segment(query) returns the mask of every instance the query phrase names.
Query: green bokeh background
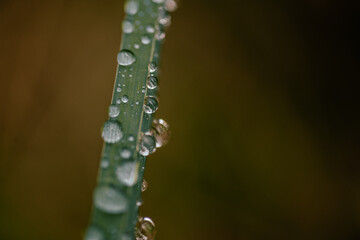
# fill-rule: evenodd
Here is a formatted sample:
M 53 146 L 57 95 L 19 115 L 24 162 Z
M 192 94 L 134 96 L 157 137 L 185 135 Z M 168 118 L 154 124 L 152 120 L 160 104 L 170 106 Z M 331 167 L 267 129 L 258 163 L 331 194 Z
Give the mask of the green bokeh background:
M 359 92 L 355 85 L 359 79 L 359 40 L 356 36 L 359 10 L 354 1 L 305 0 L 301 1 L 231 0 L 183 0 L 174 14 L 164 47 L 160 78 L 160 107 L 155 116 L 166 119 L 170 123 L 173 134 L 170 144 L 149 157 L 145 175 L 150 187 L 143 195 L 142 215 L 150 216 L 158 226 L 158 240 L 229 239 L 254 240 L 261 239 L 334 239 L 351 240 L 360 239 L 359 168 Z M 79 240 L 88 222 L 102 144 L 99 128 L 106 119 L 111 97 L 116 66 L 116 55 L 120 44 L 123 1 L 76 0 L 26 1 L 0 1 L 0 240 Z

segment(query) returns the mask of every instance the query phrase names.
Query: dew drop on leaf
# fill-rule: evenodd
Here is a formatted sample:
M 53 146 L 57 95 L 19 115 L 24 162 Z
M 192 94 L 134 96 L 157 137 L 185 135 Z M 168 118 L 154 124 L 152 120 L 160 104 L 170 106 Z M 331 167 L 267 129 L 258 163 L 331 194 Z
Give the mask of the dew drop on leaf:
M 155 97 L 152 97 L 150 96 L 146 98 L 144 106 L 144 111 L 149 114 L 151 114 L 155 112 L 158 108 L 158 102 Z
M 121 140 L 123 133 L 120 125 L 117 121 L 111 120 L 109 120 L 104 123 L 104 124 L 102 132 L 102 137 L 106 143 L 115 143 Z
M 131 51 L 127 50 L 122 50 L 118 53 L 117 58 L 118 64 L 122 66 L 127 66 L 131 65 L 136 61 L 136 57 L 135 56 Z
M 123 194 L 119 191 L 109 186 L 100 186 L 95 190 L 94 195 L 94 203 L 95 207 L 102 211 L 112 214 L 118 214 L 123 212 L 126 211 L 128 205 L 127 200 Z

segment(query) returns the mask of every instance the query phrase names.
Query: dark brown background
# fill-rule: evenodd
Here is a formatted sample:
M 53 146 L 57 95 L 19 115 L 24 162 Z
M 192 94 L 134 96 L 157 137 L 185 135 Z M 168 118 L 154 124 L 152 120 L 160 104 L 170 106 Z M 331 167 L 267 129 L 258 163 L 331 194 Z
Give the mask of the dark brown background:
M 161 69 L 160 108 L 156 115 L 169 121 L 173 134 L 172 142 L 149 158 L 145 175 L 151 187 L 143 194 L 142 214 L 153 218 L 158 228 L 158 239 L 186 240 L 195 239 L 338 239 L 347 240 L 360 239 L 359 222 L 359 107 L 358 102 L 359 90 L 354 84 L 359 81 L 359 40 L 356 35 L 360 9 L 349 1 L 308 0 L 304 1 L 228 0 L 183 0 L 179 10 L 173 14 L 173 22 L 167 36 Z M 79 240 L 89 218 L 92 191 L 95 185 L 101 147 L 100 128 L 105 119 L 110 101 L 116 65 L 116 56 L 120 42 L 123 13 L 123 1 L 98 0 L 6 1 L 2 0 L 0 7 L 0 240 Z

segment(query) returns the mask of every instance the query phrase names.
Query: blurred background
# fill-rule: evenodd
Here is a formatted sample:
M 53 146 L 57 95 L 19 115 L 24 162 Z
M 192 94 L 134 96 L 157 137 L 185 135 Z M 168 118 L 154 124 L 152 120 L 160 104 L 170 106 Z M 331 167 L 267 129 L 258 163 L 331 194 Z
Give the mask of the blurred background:
M 143 195 L 142 215 L 149 216 L 155 221 L 158 231 L 157 239 L 187 240 L 200 239 L 334 239 L 351 240 L 360 239 L 359 114 L 359 89 L 355 86 L 359 79 L 359 39 L 356 35 L 360 11 L 355 1 L 307 0 L 298 1 L 234 0 L 183 0 L 174 14 L 164 47 L 160 79 L 160 107 L 155 116 L 166 119 L 170 123 L 173 135 L 170 144 L 149 157 L 145 175 L 150 187 Z M 100 129 L 107 116 L 107 108 L 110 103 L 116 66 L 116 57 L 120 42 L 123 13 L 123 1 L 107 0 L 53 0 L 49 1 L 1 0 L 0 6 L 0 240 L 75 240 L 80 238 L 88 222 L 102 145 Z

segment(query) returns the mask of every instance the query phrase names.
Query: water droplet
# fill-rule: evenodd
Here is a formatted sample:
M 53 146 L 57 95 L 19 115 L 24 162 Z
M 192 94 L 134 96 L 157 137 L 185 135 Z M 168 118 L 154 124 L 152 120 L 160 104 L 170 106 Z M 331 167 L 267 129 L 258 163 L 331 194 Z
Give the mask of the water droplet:
M 134 26 L 132 22 L 125 20 L 122 25 L 123 31 L 123 32 L 128 34 L 133 32 L 134 28 Z
M 122 66 L 127 66 L 131 65 L 136 61 L 136 57 L 135 56 L 131 51 L 127 50 L 122 50 L 118 53 L 117 58 L 118 64 Z
M 165 9 L 170 12 L 172 12 L 176 10 L 178 6 L 177 5 L 176 1 L 172 0 L 165 0 Z
M 165 39 L 166 35 L 165 33 L 161 31 L 157 31 L 155 35 L 155 37 L 156 39 L 161 41 L 161 40 Z
M 139 101 L 136 101 L 135 104 L 138 105 L 139 105 Z
M 158 148 L 162 146 L 167 144 L 170 138 L 171 131 L 170 133 L 169 128 L 170 127 L 168 123 L 162 119 L 154 119 L 153 121 L 152 128 L 152 132 L 156 140 L 156 147 Z
M 159 19 L 159 23 L 164 26 L 167 27 L 171 25 L 171 15 L 165 15 Z
M 120 113 L 120 110 L 118 106 L 114 105 L 110 105 L 108 115 L 109 113 L 109 117 L 114 118 L 118 117 Z
M 118 93 L 122 91 L 122 90 L 119 86 L 116 90 Z
M 159 4 L 164 2 L 164 0 L 152 0 L 153 2 Z
M 132 186 L 137 183 L 138 177 L 139 163 L 137 162 L 127 162 L 117 167 L 116 171 L 117 179 L 122 183 L 127 186 Z
M 149 33 L 154 33 L 155 31 L 154 27 L 151 25 L 147 25 L 146 27 L 146 31 Z
M 120 237 L 120 238 L 116 240 L 131 240 L 132 238 L 131 239 L 130 235 L 125 234 L 121 236 Z
M 108 186 L 101 186 L 96 189 L 94 193 L 94 204 L 99 210 L 112 214 L 116 214 L 124 212 L 127 208 L 127 200 L 123 194 L 117 190 L 112 187 Z
M 141 91 L 142 93 L 146 93 L 144 92 L 147 90 L 143 89 Z
M 128 140 L 129 142 L 133 142 L 135 140 L 134 136 L 130 135 L 129 137 L 128 135 Z
M 123 133 L 120 125 L 117 121 L 109 120 L 104 123 L 104 124 L 102 132 L 102 137 L 106 143 L 115 143 L 121 140 Z
M 129 97 L 127 95 L 123 95 L 121 98 L 121 100 L 123 103 L 127 103 L 129 101 Z
M 131 155 L 131 151 L 127 148 L 125 146 L 122 150 L 121 148 L 120 155 L 123 159 L 129 159 Z
M 107 159 L 103 159 L 100 164 L 101 167 L 103 168 L 107 168 L 110 164 L 109 160 Z
M 119 98 L 117 101 L 116 99 L 116 104 L 120 104 L 121 102 L 121 100 Z
M 158 102 L 155 97 L 152 97 L 150 96 L 146 98 L 144 106 L 144 111 L 149 114 L 151 114 L 155 112 L 158 108 Z
M 139 6 L 137 2 L 133 1 L 128 1 L 125 7 L 125 10 L 127 14 L 131 15 L 135 15 L 137 13 Z
M 135 49 L 139 49 L 140 47 L 140 45 L 136 43 L 135 42 L 134 47 Z
M 142 138 L 139 148 L 139 153 L 143 156 L 147 156 L 152 153 L 156 151 L 156 141 L 155 137 L 154 137 L 150 135 L 144 135 Z
M 149 218 L 147 217 L 139 217 L 138 222 L 136 229 L 135 236 L 137 240 L 153 240 L 155 239 L 156 231 L 154 222 Z
M 149 36 L 145 35 L 144 35 L 142 36 L 141 37 L 141 42 L 145 45 L 146 45 L 150 44 L 151 40 Z
M 149 76 L 148 78 L 147 87 L 150 89 L 154 89 L 156 88 L 158 83 L 158 79 L 154 76 Z
M 85 240 L 105 240 L 105 238 L 104 234 L 99 228 L 92 226 L 88 228 L 85 235 Z
M 136 204 L 139 208 L 143 203 L 142 200 L 138 200 L 136 203 Z
M 157 70 L 157 66 L 156 63 L 153 62 L 149 64 L 148 69 L 149 67 L 149 72 L 152 73 L 156 71 Z
M 144 177 L 141 185 L 141 190 L 142 192 L 146 191 L 146 190 L 148 187 L 148 183 L 145 179 Z

